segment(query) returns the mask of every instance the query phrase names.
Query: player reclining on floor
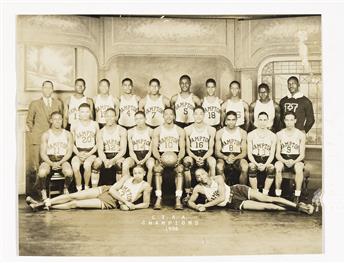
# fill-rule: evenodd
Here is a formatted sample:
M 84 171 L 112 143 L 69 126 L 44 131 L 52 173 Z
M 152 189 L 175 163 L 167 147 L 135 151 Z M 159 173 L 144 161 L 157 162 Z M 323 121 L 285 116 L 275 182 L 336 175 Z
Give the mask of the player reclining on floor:
M 222 176 L 216 176 L 215 178 L 211 178 L 207 172 L 202 168 L 198 168 L 195 172 L 195 176 L 198 183 L 195 187 L 191 196 L 188 202 L 188 206 L 200 212 L 206 211 L 206 208 L 215 206 L 228 207 L 235 209 L 252 210 L 295 210 L 310 214 L 314 213 L 314 206 L 300 202 L 301 203 L 296 204 L 284 198 L 267 196 L 257 191 L 252 191 L 248 186 L 239 184 L 231 186 L 226 185 Z M 207 199 L 207 203 L 203 204 L 195 204 L 199 194 L 205 195 Z
M 145 181 L 143 179 L 145 175 L 145 169 L 141 166 L 136 166 L 133 170 L 133 176 L 122 177 L 121 180 L 112 186 L 102 186 L 95 188 L 88 189 L 74 193 L 61 195 L 51 199 L 47 199 L 42 202 L 38 202 L 29 197 L 27 198 L 27 202 L 34 211 L 40 208 L 53 209 L 60 209 L 62 210 L 79 208 L 100 209 L 112 209 L 117 208 L 119 204 L 121 210 L 132 210 L 145 208 L 149 208 L 150 200 L 151 186 Z M 133 203 L 143 196 L 143 202 L 138 204 Z

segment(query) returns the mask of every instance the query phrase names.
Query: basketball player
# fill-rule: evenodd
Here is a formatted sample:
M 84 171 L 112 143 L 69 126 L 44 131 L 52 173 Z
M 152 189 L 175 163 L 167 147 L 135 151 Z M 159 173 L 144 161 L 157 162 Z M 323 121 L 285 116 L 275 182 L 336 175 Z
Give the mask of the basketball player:
M 277 211 L 294 210 L 306 213 L 310 215 L 314 213 L 314 207 L 310 204 L 307 205 L 301 202 L 297 204 L 283 198 L 267 196 L 257 191 L 253 191 L 249 186 L 238 184 L 229 187 L 224 181 L 223 176 L 217 176 L 214 178 L 210 177 L 208 173 L 202 168 L 198 168 L 195 173 L 197 180 L 199 183 L 194 189 L 191 197 L 188 202 L 189 207 L 203 213 L 208 208 L 216 206 L 221 207 L 227 207 L 239 210 L 270 210 Z M 207 200 L 205 204 L 195 204 L 199 194 L 206 196 Z
M 229 86 L 230 90 L 230 98 L 223 103 L 222 106 L 222 116 L 225 116 L 221 119 L 224 119 L 227 112 L 232 111 L 233 111 L 237 113 L 237 119 L 236 126 L 240 126 L 243 129 L 247 131 L 249 127 L 249 107 L 247 103 L 240 98 L 240 94 L 241 90 L 240 89 L 240 83 L 237 81 L 232 81 Z
M 48 131 L 44 132 L 41 139 L 41 149 L 40 154 L 43 161 L 40 165 L 37 176 L 37 181 L 36 185 L 41 192 L 42 198 L 43 200 L 47 198 L 46 185 L 46 177 L 50 174 L 51 170 L 56 171 L 62 171 L 62 174 L 65 176 L 64 193 L 68 193 L 68 188 L 73 178 L 73 172 L 71 166 L 68 162 L 72 154 L 73 142 L 72 136 L 69 132 L 62 128 L 63 118 L 61 112 L 56 111 L 51 114 L 50 121 L 51 127 Z
M 149 94 L 139 101 L 139 110 L 144 111 L 146 118 L 146 124 L 152 128 L 155 128 L 163 124 L 164 120 L 163 116 L 163 112 L 166 107 L 170 107 L 170 103 L 169 99 L 165 96 L 160 94 L 160 88 L 161 88 L 159 79 L 154 78 L 149 81 Z
M 119 114 L 119 102 L 118 98 L 114 98 L 113 96 L 109 94 L 110 83 L 108 79 L 103 79 L 99 81 L 99 84 L 98 89 L 99 93 L 96 97 L 94 101 L 95 101 L 96 121 L 98 122 L 100 129 L 104 127 L 106 123 L 105 117 L 105 113 L 108 108 L 112 108 L 115 109 L 116 115 L 118 118 Z
M 281 99 L 279 104 L 281 109 L 282 117 L 284 117 L 286 113 L 291 111 L 295 113 L 296 118 L 296 122 L 295 127 L 303 132 L 308 133 L 312 127 L 315 121 L 313 107 L 312 102 L 299 91 L 299 86 L 300 86 L 298 78 L 292 75 L 287 81 L 288 85 L 288 89 L 290 94 Z M 283 124 L 285 123 L 285 119 L 282 119 Z
M 44 207 L 46 210 L 53 209 L 65 210 L 81 208 L 92 209 L 113 209 L 120 205 L 120 209 L 128 211 L 129 210 L 148 208 L 150 203 L 150 197 L 151 187 L 142 179 L 145 175 L 145 170 L 140 166 L 136 166 L 133 170 L 133 176 L 125 177 L 121 178 L 121 180 L 112 186 L 105 185 L 95 188 L 93 188 L 70 194 L 61 195 L 51 199 L 47 199 L 42 202 L 38 202 L 30 197 L 27 198 L 27 202 L 34 211 Z M 144 198 L 142 203 L 135 204 L 142 196 Z
M 236 125 L 237 121 L 237 113 L 233 111 L 226 112 L 225 121 L 226 126 L 216 132 L 216 143 L 215 148 L 217 160 L 217 174 L 223 176 L 224 180 L 230 180 L 229 176 L 225 176 L 225 172 L 230 173 L 236 170 L 240 172 L 239 182 L 242 184 L 247 184 L 248 163 L 245 159 L 247 151 L 247 147 L 246 143 L 247 135 L 246 131 L 245 131 Z
M 84 189 L 88 189 L 90 180 L 91 172 L 96 173 L 96 170 L 91 171 L 94 160 L 95 162 L 97 149 L 96 142 L 96 135 L 99 129 L 98 123 L 90 119 L 91 113 L 91 106 L 87 103 L 83 103 L 78 107 L 79 116 L 79 120 L 77 120 L 72 123 L 71 130 L 74 140 L 73 151 L 75 155 L 72 159 L 72 166 L 75 178 L 77 191 L 82 191 L 82 179 L 80 169 L 81 164 L 83 164 L 84 170 Z
M 152 186 L 152 176 L 154 164 L 154 160 L 152 156 L 152 142 L 153 130 L 145 124 L 145 114 L 141 111 L 137 111 L 135 115 L 136 126 L 128 131 L 128 143 L 129 153 L 130 157 L 126 158 L 123 164 L 123 168 L 124 174 L 128 174 L 130 169 L 137 165 L 146 166 L 148 170 L 147 175 L 147 182 Z
M 177 162 L 175 166 L 175 172 L 176 200 L 175 209 L 178 210 L 184 209 L 181 202 L 183 182 L 183 172 L 184 168 L 181 162 L 185 154 L 185 135 L 183 129 L 174 124 L 174 120 L 175 116 L 173 108 L 165 108 L 163 115 L 164 119 L 164 123 L 160 126 L 155 129 L 153 133 L 152 150 L 153 155 L 156 159 L 156 163 L 154 169 L 156 189 L 155 193 L 157 197 L 157 199 L 153 209 L 161 210 L 162 190 L 162 174 L 165 168 L 161 160 L 161 155 L 165 152 L 175 152 L 177 155 Z
M 28 132 L 29 146 L 30 152 L 29 165 L 28 169 L 31 173 L 36 175 L 38 171 L 40 163 L 40 149 L 41 137 L 43 133 L 49 129 L 50 125 L 50 116 L 52 112 L 57 111 L 63 113 L 63 107 L 61 101 L 52 97 L 54 90 L 53 82 L 47 80 L 42 83 L 42 98 L 35 100 L 30 103 L 26 120 L 26 131 Z
M 207 96 L 205 96 L 202 100 L 202 107 L 203 107 L 205 111 L 205 115 L 204 122 L 208 125 L 212 126 L 217 129 L 217 130 L 221 128 L 221 106 L 223 102 L 220 98 L 215 95 L 216 87 L 216 81 L 213 79 L 208 79 L 206 82 L 206 86 Z
M 77 120 L 79 120 L 79 112 L 78 110 L 80 105 L 84 103 L 88 103 L 90 106 L 90 118 L 93 119 L 94 114 L 93 109 L 94 107 L 93 102 L 91 98 L 87 98 L 84 94 L 86 87 L 85 79 L 79 78 L 75 80 L 75 92 L 71 96 L 66 99 L 64 106 L 64 120 L 63 127 L 64 127 L 68 130 L 70 130 L 71 126 L 71 124 Z
M 187 197 L 182 201 L 187 202 L 190 196 L 191 192 L 191 170 L 193 166 L 199 167 L 208 166 L 210 174 L 213 178 L 216 174 L 216 161 L 213 156 L 214 142 L 215 137 L 216 129 L 204 123 L 205 113 L 204 108 L 200 106 L 196 106 L 194 110 L 194 118 L 195 122 L 189 126 L 184 129 L 186 136 L 186 147 L 187 155 L 183 161 L 184 168 L 185 190 Z
M 127 144 L 127 130 L 121 126 L 116 123 L 116 111 L 112 108 L 108 108 L 105 113 L 106 125 L 98 132 L 96 137 L 98 156 L 95 160 L 93 166 L 95 171 L 92 175 L 91 181 L 92 183 L 92 187 L 96 187 L 98 186 L 100 170 L 103 167 L 107 169 L 113 168 L 115 174 L 116 182 L 119 182 L 122 176 L 123 163 L 125 159 L 124 156 L 126 152 Z
M 267 128 L 272 131 L 276 132 L 280 130 L 280 108 L 278 104 L 273 101 L 274 100 L 269 97 L 270 90 L 267 84 L 263 83 L 258 86 L 258 98 L 256 101 L 252 102 L 249 108 L 249 111 L 250 121 L 252 125 L 253 129 L 258 127 L 258 114 L 261 112 L 266 112 L 268 116 Z
M 266 127 L 268 127 L 267 123 L 269 120 L 269 115 L 265 112 L 260 112 L 258 115 L 258 119 L 256 124 L 258 128 L 250 132 L 247 137 L 248 147 L 249 170 L 248 169 L 249 181 L 250 185 L 253 190 L 258 190 L 257 181 L 257 172 L 266 172 L 266 176 L 265 181 L 264 188 L 262 192 L 264 195 L 268 195 L 269 191 L 274 179 L 274 166 L 272 162 L 274 158 L 276 145 L 276 135 L 271 131 Z
M 118 122 L 120 125 L 127 129 L 129 129 L 135 126 L 135 120 L 134 116 L 135 114 L 139 109 L 139 105 L 140 97 L 133 94 L 133 82 L 130 78 L 126 78 L 122 80 L 122 85 L 123 93 L 124 93 L 120 98 L 120 103 L 119 110 L 120 114 Z
M 305 133 L 294 127 L 297 122 L 295 112 L 289 112 L 284 115 L 284 120 L 286 128 L 277 133 L 277 145 L 276 156 L 277 162 L 275 163 L 276 175 L 276 196 L 281 196 L 281 192 L 282 174 L 283 171 L 290 171 L 295 172 L 295 181 L 296 187 L 294 197 L 294 202 L 297 203 L 299 202 L 303 180 L 303 173 L 304 165 L 303 161 L 305 156 Z
M 184 75 L 180 77 L 179 84 L 181 89 L 180 93 L 174 95 L 171 99 L 171 107 L 175 110 L 176 120 L 176 124 L 182 128 L 184 128 L 194 122 L 193 111 L 196 106 L 200 106 L 201 102 L 199 98 L 190 91 L 191 85 L 191 79 L 188 75 Z

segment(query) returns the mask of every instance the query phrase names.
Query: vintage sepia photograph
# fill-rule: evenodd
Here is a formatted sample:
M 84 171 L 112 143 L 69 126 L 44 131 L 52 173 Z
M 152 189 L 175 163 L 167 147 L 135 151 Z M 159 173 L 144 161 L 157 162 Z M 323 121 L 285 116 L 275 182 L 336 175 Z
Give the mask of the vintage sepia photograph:
M 323 208 L 321 204 L 323 183 L 323 124 L 323 83 L 321 15 L 278 15 L 140 15 L 116 14 L 42 15 L 17 15 L 16 20 L 16 56 L 17 62 L 16 113 L 18 212 L 18 256 L 215 256 L 323 254 Z

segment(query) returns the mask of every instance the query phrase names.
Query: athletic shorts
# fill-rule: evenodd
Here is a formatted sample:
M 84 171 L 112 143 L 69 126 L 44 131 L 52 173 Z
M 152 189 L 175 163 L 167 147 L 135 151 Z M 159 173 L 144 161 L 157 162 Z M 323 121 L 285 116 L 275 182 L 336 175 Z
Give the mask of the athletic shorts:
M 257 163 L 265 164 L 267 161 L 269 157 L 270 156 L 261 156 L 253 155 L 254 158 Z
M 204 150 L 199 150 L 195 151 L 191 150 L 191 152 L 195 155 L 199 157 L 203 157 L 206 153 L 208 151 Z
M 58 162 L 63 159 L 64 155 L 48 155 L 48 156 L 50 160 L 50 161 L 54 162 Z
M 113 159 L 117 154 L 118 153 L 105 153 L 107 159 Z
M 71 125 L 72 124 L 68 123 L 67 124 L 65 129 L 68 131 L 70 131 Z
M 250 200 L 250 187 L 246 186 L 247 185 L 235 184 L 237 185 L 230 186 L 230 195 L 229 202 L 227 206 L 233 209 L 240 210 L 242 209 L 243 203 L 244 201 L 249 200 Z
M 99 125 L 99 129 L 101 129 L 107 124 L 105 123 L 98 123 Z
M 175 124 L 183 129 L 188 126 L 192 124 L 193 124 L 193 122 L 189 123 L 187 123 L 177 122 L 176 120 Z
M 117 201 L 109 192 L 109 191 L 111 187 L 110 185 L 104 185 L 99 187 L 98 188 L 100 193 L 97 197 L 102 203 L 102 209 L 115 209 L 117 206 Z
M 139 161 L 144 159 L 148 152 L 147 150 L 143 151 L 134 151 L 134 154 L 135 152 L 137 158 Z
M 225 163 L 224 170 L 227 169 L 241 171 L 240 163 L 241 159 L 237 159 L 233 164 L 228 164 L 224 159 L 224 165 Z M 229 156 L 231 154 L 233 154 L 235 156 L 239 155 L 239 153 L 223 153 L 224 155 Z
M 94 148 L 77 148 L 79 152 L 89 152 Z

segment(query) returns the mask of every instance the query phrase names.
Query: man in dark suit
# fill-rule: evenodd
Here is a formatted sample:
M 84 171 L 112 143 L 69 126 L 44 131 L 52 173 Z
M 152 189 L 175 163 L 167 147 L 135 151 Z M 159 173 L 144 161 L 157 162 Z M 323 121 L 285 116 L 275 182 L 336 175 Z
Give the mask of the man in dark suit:
M 29 171 L 37 173 L 39 165 L 39 156 L 41 137 L 44 132 L 49 129 L 50 124 L 49 122 L 50 116 L 52 112 L 57 111 L 63 114 L 63 110 L 61 101 L 52 97 L 53 91 L 53 82 L 47 80 L 42 83 L 42 98 L 32 101 L 30 104 L 26 121 L 27 131 L 28 131 L 29 147 L 30 156 L 29 159 Z

